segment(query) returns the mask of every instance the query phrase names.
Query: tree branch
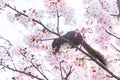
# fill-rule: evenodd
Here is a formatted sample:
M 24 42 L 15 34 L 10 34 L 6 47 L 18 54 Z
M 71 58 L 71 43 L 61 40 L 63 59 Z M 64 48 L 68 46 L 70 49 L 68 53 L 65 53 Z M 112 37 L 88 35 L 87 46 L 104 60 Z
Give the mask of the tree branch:
M 117 15 L 115 14 L 111 14 L 111 16 L 114 16 L 118 18 L 120 17 L 120 0 L 117 0 L 118 14 Z
M 99 0 L 100 6 L 101 4 L 102 9 L 105 9 L 106 10 L 104 7 L 103 3 Z
M 57 30 L 58 34 L 60 34 L 59 29 L 59 18 L 60 18 L 57 5 L 56 3 L 57 13 Z
M 46 80 L 49 80 L 40 70 L 36 67 L 32 61 L 31 62 L 32 66 L 43 76 Z
M 115 49 L 116 50 L 119 52 L 120 52 L 120 50 L 116 48 L 113 44 L 111 44 Z
M 120 0 L 117 0 L 117 3 L 119 14 L 111 14 L 109 15 L 114 16 L 118 18 L 120 17 Z M 107 11 L 104 7 L 103 3 L 99 0 L 100 5 L 101 3 L 102 9 L 103 9 Z
M 51 33 L 57 35 L 59 35 L 57 33 L 49 29 L 40 21 L 33 19 L 31 20 L 39 24 L 45 29 Z M 29 16 L 24 13 L 23 13 L 19 11 L 15 8 L 12 7 L 8 4 L 6 4 L 4 5 L 15 11 L 21 15 L 25 16 L 25 17 L 29 18 Z
M 12 63 L 15 69 L 16 69 L 14 62 L 9 52 L 5 46 L 0 46 L 2 48 L 7 52 L 5 54 L 9 55 L 7 56 L 10 57 Z
M 38 80 L 45 80 L 41 78 L 37 78 L 39 77 L 33 75 L 29 73 L 26 73 L 26 72 L 15 69 L 12 68 L 8 66 L 1 64 L 2 66 L 10 70 L 24 74 L 29 76 Z
M 119 18 L 120 16 L 120 0 L 117 0 L 117 4 L 119 13 Z
M 111 14 L 111 16 L 114 16 L 118 18 L 120 17 L 120 0 L 117 0 L 118 14 L 117 15 L 115 14 Z
M 109 15 L 114 16 L 118 18 L 120 17 L 120 15 L 119 14 L 111 14 Z
M 1 36 L 0 35 L 0 39 L 2 39 L 9 43 L 9 46 L 13 46 L 11 42 L 3 37 Z
M 58 38 L 52 38 L 48 39 L 42 39 L 39 41 L 47 41 L 56 39 Z
M 62 61 L 61 60 L 60 65 L 60 70 L 61 76 L 61 80 L 65 80 L 64 79 L 62 71 L 62 63 L 61 65 Z
M 40 70 L 36 67 L 32 61 L 33 60 L 29 61 L 31 60 L 28 60 L 37 71 L 47 80 L 49 80 Z M 26 57 L 22 52 L 21 54 L 22 56 L 26 58 Z
M 115 35 L 111 33 L 106 30 L 105 30 L 108 34 L 118 39 L 120 39 L 120 38 Z
M 68 78 L 74 70 L 75 69 L 71 69 L 73 68 L 71 65 L 69 70 L 67 74 L 67 71 L 63 68 L 62 67 L 62 62 L 63 62 L 65 61 L 61 61 L 60 64 L 60 68 L 61 76 L 61 80 L 68 80 Z M 63 76 L 63 72 L 64 70 L 65 75 L 65 77 Z M 62 69 L 63 69 L 63 70 L 62 70 Z
M 75 69 L 71 69 L 73 68 L 71 65 L 69 71 L 66 75 L 65 80 L 68 80 L 68 78 L 74 70 Z

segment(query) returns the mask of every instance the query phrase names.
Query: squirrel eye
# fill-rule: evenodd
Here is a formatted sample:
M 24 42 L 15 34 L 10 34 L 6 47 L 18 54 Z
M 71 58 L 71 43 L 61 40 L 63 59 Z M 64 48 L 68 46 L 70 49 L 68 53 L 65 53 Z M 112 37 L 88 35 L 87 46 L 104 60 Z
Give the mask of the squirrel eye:
M 57 46 L 55 46 L 54 45 L 53 50 L 56 50 Z

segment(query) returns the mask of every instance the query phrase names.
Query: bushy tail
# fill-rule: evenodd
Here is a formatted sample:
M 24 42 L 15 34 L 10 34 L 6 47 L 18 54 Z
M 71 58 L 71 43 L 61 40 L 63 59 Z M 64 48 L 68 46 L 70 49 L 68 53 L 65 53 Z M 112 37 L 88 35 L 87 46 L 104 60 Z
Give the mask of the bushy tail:
M 99 60 L 102 64 L 106 65 L 106 60 L 103 55 L 99 53 L 99 52 L 95 50 L 88 44 L 84 41 L 82 44 L 86 51 L 94 57 Z

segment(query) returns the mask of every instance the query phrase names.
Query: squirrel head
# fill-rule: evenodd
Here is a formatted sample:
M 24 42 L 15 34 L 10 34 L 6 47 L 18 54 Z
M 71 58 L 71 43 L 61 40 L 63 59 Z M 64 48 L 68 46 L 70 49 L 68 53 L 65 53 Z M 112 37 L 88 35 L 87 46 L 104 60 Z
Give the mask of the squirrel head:
M 52 49 L 56 51 L 58 51 L 60 47 L 60 44 L 59 40 L 60 42 L 59 38 L 57 38 L 53 40 L 52 45 Z
M 53 40 L 52 45 L 52 49 L 56 51 L 59 51 L 60 46 L 65 43 L 65 40 L 61 38 L 57 38 Z

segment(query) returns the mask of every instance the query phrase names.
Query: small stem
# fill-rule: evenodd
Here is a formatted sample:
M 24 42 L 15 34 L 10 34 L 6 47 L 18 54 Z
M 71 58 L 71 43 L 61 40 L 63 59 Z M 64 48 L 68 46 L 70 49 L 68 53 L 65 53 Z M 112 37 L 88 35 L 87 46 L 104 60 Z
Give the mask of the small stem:
M 120 50 L 116 48 L 113 44 L 111 44 L 119 53 L 120 51 Z
M 62 71 L 62 63 L 61 65 L 62 61 L 61 60 L 60 65 L 60 70 L 61 76 L 61 80 L 65 80 L 64 79 Z
M 120 37 L 118 37 L 115 35 L 111 33 L 106 30 L 105 30 L 108 34 L 113 36 L 114 37 L 118 39 L 120 39 Z
M 31 62 L 31 63 L 36 70 L 47 80 L 49 80 L 38 68 L 34 65 L 32 61 Z
M 24 74 L 34 78 L 38 80 L 45 80 L 41 78 L 37 78 L 39 77 L 33 75 L 29 73 L 26 73 L 26 72 L 15 69 L 8 67 L 10 66 L 6 66 L 2 64 L 1 63 L 2 66 L 10 70 Z

